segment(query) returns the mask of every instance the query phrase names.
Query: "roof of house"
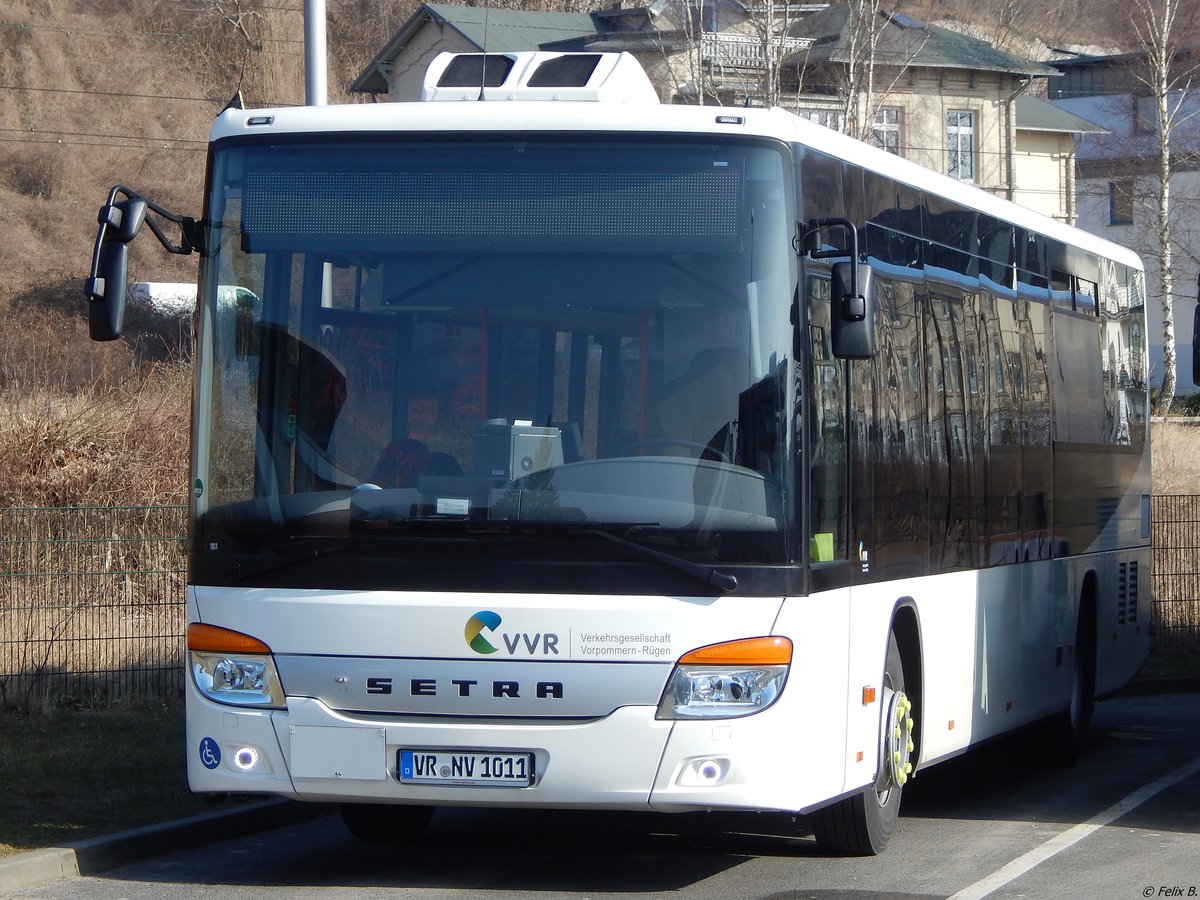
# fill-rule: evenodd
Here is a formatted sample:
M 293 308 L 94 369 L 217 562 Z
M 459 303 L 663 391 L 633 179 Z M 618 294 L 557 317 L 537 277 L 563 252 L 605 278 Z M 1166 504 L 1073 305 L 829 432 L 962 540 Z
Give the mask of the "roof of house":
M 657 3 L 631 10 L 610 10 L 597 13 L 553 13 L 436 3 L 425 3 L 403 25 L 350 86 L 351 92 L 380 93 L 388 91 L 387 68 L 420 30 L 432 23 L 453 29 L 469 44 L 481 51 L 498 52 L 538 49 L 576 50 L 581 49 L 606 50 L 635 49 L 670 36 L 660 32 L 614 32 L 611 20 L 623 13 L 648 15 Z M 919 21 L 899 13 L 880 13 L 884 24 L 876 52 L 876 61 L 884 65 L 911 65 L 934 68 L 1000 72 L 1014 75 L 1043 77 L 1060 74 L 1057 69 L 1008 54 L 983 41 Z M 794 36 L 815 39 L 811 48 L 793 57 L 803 65 L 827 63 L 844 64 L 850 60 L 848 28 L 849 8 L 847 4 L 835 4 L 798 20 L 792 29 Z
M 879 16 L 884 20 L 875 55 L 876 62 L 885 65 L 898 65 L 997 72 L 1025 76 L 1051 76 L 1059 74 L 1055 68 L 1006 53 L 979 39 L 921 22 L 903 14 L 880 12 Z M 792 29 L 794 35 L 814 38 L 814 45 L 796 59 L 806 64 L 835 63 L 844 64 L 850 62 L 849 5 L 836 4 L 800 20 Z
M 1016 98 L 1016 126 L 1018 130 L 1082 134 L 1109 134 L 1109 129 L 1076 115 L 1037 97 L 1023 95 Z
M 588 13 L 555 13 L 428 3 L 423 5 L 401 27 L 350 86 L 352 92 L 375 93 L 387 92 L 388 86 L 385 70 L 417 33 L 429 23 L 442 24 L 457 31 L 463 38 L 481 51 L 502 52 L 538 49 L 547 44 L 557 44 L 595 35 L 597 30 L 594 20 Z

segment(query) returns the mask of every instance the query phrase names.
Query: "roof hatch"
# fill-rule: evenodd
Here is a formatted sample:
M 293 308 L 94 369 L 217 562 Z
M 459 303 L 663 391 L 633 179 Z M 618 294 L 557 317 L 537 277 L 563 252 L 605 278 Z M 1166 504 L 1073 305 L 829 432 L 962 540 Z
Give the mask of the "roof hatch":
M 657 93 L 638 61 L 629 53 L 585 53 L 513 52 L 509 53 L 439 54 L 427 68 L 421 95 L 422 101 L 469 100 L 543 100 L 633 103 L 659 103 Z

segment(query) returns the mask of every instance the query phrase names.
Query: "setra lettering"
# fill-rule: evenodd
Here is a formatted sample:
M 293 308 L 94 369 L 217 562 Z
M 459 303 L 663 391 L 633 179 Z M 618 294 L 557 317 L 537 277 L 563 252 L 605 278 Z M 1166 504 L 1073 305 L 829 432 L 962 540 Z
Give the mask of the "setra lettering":
M 409 695 L 416 697 L 437 697 L 447 694 L 463 698 L 478 696 L 475 690 L 480 685 L 479 681 L 471 679 L 450 679 L 448 684 L 433 678 L 410 678 L 409 683 Z M 565 683 L 554 681 L 538 681 L 533 684 L 533 698 L 538 699 L 565 699 Z M 491 681 L 491 697 L 498 699 L 522 699 L 521 682 L 509 680 Z M 365 682 L 365 693 L 390 695 L 393 691 L 393 679 L 384 677 L 368 677 Z

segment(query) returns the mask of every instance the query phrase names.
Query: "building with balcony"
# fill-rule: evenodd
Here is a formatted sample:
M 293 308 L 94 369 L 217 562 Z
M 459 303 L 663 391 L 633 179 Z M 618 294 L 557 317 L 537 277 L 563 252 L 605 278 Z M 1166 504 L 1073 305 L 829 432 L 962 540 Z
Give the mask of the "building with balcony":
M 1135 250 L 1145 259 L 1151 385 L 1162 385 L 1164 300 L 1170 303 L 1175 325 L 1176 396 L 1187 395 L 1199 389 L 1192 379 L 1193 326 L 1200 276 L 1200 218 L 1200 93 L 1177 91 L 1168 98 L 1172 107 L 1179 105 L 1178 125 L 1171 134 L 1173 172 L 1170 179 L 1173 295 L 1166 299 L 1157 263 L 1160 240 L 1157 222 L 1158 170 L 1161 135 L 1156 102 L 1143 80 L 1145 60 L 1139 53 L 1103 56 L 1081 56 L 1051 63 L 1063 73 L 1052 85 L 1049 96 L 1055 106 L 1104 126 L 1101 131 L 1084 135 L 1078 151 L 1076 192 L 1079 227 Z M 1179 72 L 1189 71 L 1200 61 L 1200 49 L 1179 54 L 1175 63 Z

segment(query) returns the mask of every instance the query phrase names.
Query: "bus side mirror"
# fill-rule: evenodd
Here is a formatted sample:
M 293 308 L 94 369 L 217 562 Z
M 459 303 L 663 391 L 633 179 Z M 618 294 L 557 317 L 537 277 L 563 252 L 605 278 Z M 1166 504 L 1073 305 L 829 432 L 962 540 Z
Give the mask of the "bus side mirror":
M 874 356 L 876 347 L 875 342 L 873 287 L 870 267 L 854 261 L 834 263 L 831 268 L 831 338 L 834 357 L 845 359 L 867 359 Z
M 125 243 L 106 242 L 97 248 L 93 265 L 93 275 L 85 281 L 85 292 L 89 301 L 89 334 L 93 341 L 110 341 L 119 338 L 122 334 L 128 265 L 128 247 Z
M 1192 350 L 1192 378 L 1193 384 L 1200 385 L 1200 343 L 1197 342 L 1200 340 L 1200 302 L 1194 311 Z M 1198 295 L 1200 295 L 1200 274 L 1197 278 L 1198 284 Z
M 109 341 L 119 338 L 122 332 L 128 269 L 128 245 L 137 235 L 146 219 L 147 203 L 141 196 L 133 195 L 121 200 L 116 199 L 117 189 L 113 188 L 107 203 L 100 209 L 98 217 L 99 227 L 93 254 L 91 274 L 85 281 L 84 290 L 89 302 L 89 333 L 92 340 Z

